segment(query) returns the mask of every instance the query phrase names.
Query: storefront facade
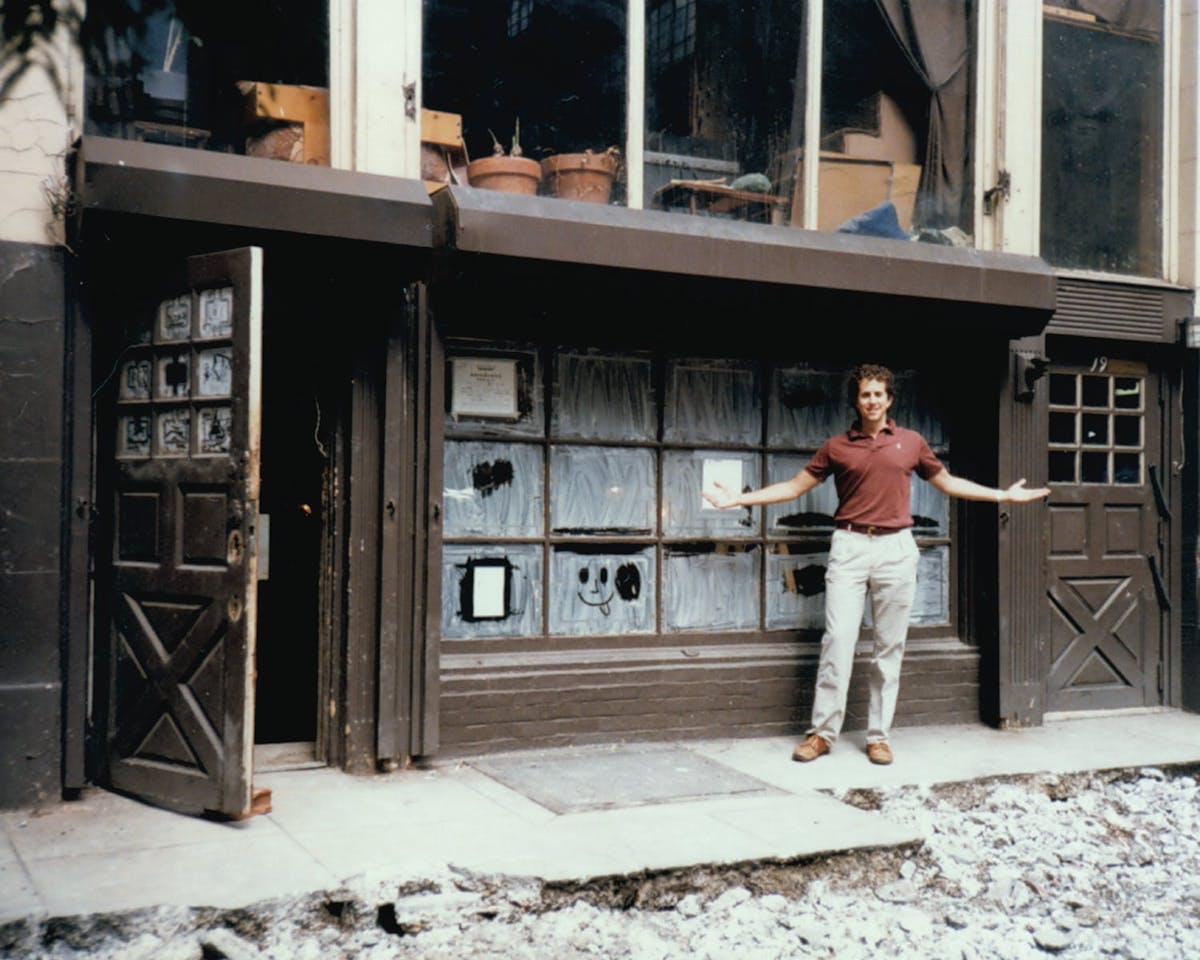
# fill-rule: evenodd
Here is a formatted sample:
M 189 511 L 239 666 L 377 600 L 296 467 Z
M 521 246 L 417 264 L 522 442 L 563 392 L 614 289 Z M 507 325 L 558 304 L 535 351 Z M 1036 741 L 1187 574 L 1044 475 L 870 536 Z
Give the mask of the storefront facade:
M 1136 7 L 1110 22 L 1084 1 L 1044 12 L 979 1 L 927 24 L 868 3 L 879 29 L 852 36 L 838 4 L 771 3 L 775 27 L 757 34 L 704 3 L 570 4 L 555 34 L 546 4 L 514 2 L 494 38 L 470 3 L 330 4 L 321 46 L 277 66 L 290 82 L 327 87 L 330 162 L 256 158 L 215 98 L 182 124 L 162 104 L 88 99 L 89 126 L 65 163 L 72 189 L 63 247 L 6 239 L 5 259 L 38 269 L 17 311 L 56 319 L 16 342 L 4 371 L 46 423 L 4 435 L 17 483 L 56 491 L 40 523 L 11 528 L 5 595 L 29 606 L 0 712 L 9 717 L 11 805 L 98 782 L 178 806 L 242 815 L 254 805 L 253 770 L 274 763 L 326 763 L 361 772 L 434 756 L 595 742 L 800 733 L 808 720 L 822 621 L 823 572 L 835 503 L 828 483 L 795 504 L 728 512 L 706 509 L 699 490 L 715 476 L 751 488 L 794 475 L 826 437 L 849 426 L 843 377 L 857 361 L 884 362 L 898 372 L 897 420 L 922 432 L 950 470 L 988 484 L 1050 484 L 1051 500 L 1028 511 L 948 500 L 915 479 L 912 506 L 922 561 L 897 722 L 1025 725 L 1080 711 L 1195 707 L 1195 354 L 1185 339 L 1194 310 L 1195 105 L 1182 97 L 1195 11 Z M 466 158 L 486 155 L 491 140 L 552 156 L 617 142 L 621 164 L 606 203 L 467 185 Z M 1140 71 L 1149 94 L 1128 103 L 1097 87 L 1087 95 L 1054 70 L 1083 53 L 1097 75 L 1119 62 Z M 551 78 L 523 66 L 550 32 L 592 65 L 586 74 Z M 1120 170 L 1099 165 L 1095 123 L 1139 146 Z M 21 349 L 62 373 L 33 386 L 14 358 Z M 918 64 L 903 23 L 947 37 Z M 1086 207 L 1083 171 L 1106 185 L 1107 220 Z M 851 685 L 848 725 L 864 724 L 865 670 Z M 193 49 L 189 84 L 218 82 L 214 65 Z M 448 140 L 430 133 L 430 112 L 459 118 Z M 716 40 L 739 36 L 740 66 L 716 55 Z M 880 52 L 865 90 L 847 66 Z M 1111 102 L 1106 120 L 1081 109 L 1089 95 Z M 378 42 L 389 29 L 406 38 L 395 59 Z M 804 145 L 820 143 L 819 163 L 804 165 Z

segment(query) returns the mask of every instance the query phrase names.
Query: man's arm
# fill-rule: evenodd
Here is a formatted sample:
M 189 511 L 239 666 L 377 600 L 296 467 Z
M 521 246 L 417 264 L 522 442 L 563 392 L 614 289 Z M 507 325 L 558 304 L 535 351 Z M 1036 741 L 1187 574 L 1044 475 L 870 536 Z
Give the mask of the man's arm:
M 972 500 L 991 502 L 1027 502 L 1047 497 L 1051 491 L 1047 487 L 1030 489 L 1025 487 L 1025 479 L 1019 480 L 1006 489 L 987 487 L 967 479 L 954 476 L 947 470 L 943 469 L 928 480 L 933 486 L 949 496 Z
M 714 482 L 716 492 L 702 491 L 702 496 L 717 508 L 724 509 L 734 507 L 746 507 L 781 502 L 797 498 L 818 486 L 820 482 L 806 470 L 802 469 L 791 479 L 766 486 L 756 491 L 737 493 L 731 491 L 718 481 Z

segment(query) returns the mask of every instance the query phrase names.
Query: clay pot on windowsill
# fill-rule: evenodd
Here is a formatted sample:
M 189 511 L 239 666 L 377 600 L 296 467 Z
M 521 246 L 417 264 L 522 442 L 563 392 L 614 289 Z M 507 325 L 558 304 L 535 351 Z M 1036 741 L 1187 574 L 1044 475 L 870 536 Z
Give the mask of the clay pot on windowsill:
M 537 161 L 521 156 L 508 156 L 499 154 L 473 161 L 468 165 L 467 172 L 468 183 L 473 187 L 532 195 L 536 195 L 541 178 L 541 169 Z
M 553 155 L 541 160 L 541 171 L 546 183 L 546 192 L 559 198 L 606 204 L 610 201 L 612 186 L 620 166 L 620 153 L 617 147 L 611 147 L 602 153 L 597 154 L 590 150 L 579 153 Z

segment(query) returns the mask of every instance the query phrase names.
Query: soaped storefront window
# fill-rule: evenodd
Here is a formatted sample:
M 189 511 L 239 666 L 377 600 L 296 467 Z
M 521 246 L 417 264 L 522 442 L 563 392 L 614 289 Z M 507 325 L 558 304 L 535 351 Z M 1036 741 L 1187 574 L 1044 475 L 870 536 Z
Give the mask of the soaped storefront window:
M 1145 276 L 1158 276 L 1162 269 L 1163 98 L 1163 3 L 1159 0 L 1127 0 L 1117 3 L 1094 0 L 1064 0 L 1056 5 L 1043 5 L 1044 47 L 1041 214 L 1041 255 L 1054 266 Z
M 746 489 L 792 477 L 831 433 L 846 429 L 851 416 L 844 399 L 844 372 L 796 362 L 771 365 L 750 361 L 452 340 L 447 346 L 441 637 L 461 653 L 505 643 L 553 650 L 566 638 L 688 634 L 789 632 L 816 640 L 823 625 L 824 578 L 836 499 L 831 481 L 797 501 L 763 509 L 714 510 L 700 495 L 715 479 Z M 913 625 L 945 628 L 951 621 L 951 532 L 948 500 L 933 487 L 914 477 L 912 509 L 921 558 Z M 937 390 L 909 371 L 898 373 L 896 418 L 919 429 L 945 463 L 952 462 Z

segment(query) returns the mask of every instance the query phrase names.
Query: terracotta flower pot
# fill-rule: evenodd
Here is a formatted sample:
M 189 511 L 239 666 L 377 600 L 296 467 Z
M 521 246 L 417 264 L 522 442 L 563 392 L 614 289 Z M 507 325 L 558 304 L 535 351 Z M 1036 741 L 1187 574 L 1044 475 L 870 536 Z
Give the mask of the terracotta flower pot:
M 557 197 L 605 204 L 609 202 L 611 191 L 619 166 L 619 154 L 614 148 L 598 154 L 588 150 L 582 153 L 560 154 L 545 158 L 541 164 L 542 173 L 546 182 L 547 192 Z
M 536 195 L 541 178 L 541 170 L 537 161 L 526 157 L 495 155 L 473 161 L 468 165 L 467 174 L 469 185 L 476 187 L 532 195 Z

